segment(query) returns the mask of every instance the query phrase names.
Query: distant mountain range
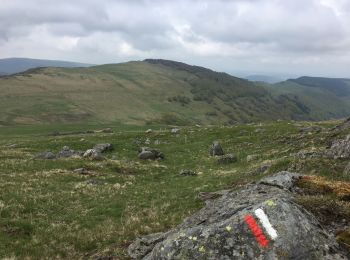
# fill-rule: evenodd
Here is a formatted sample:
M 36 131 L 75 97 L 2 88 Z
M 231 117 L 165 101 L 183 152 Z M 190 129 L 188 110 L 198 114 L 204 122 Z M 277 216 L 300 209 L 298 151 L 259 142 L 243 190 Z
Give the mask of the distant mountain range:
M 261 82 L 253 82 L 209 69 L 174 61 L 150 59 L 143 61 L 74 68 L 37 68 L 0 78 L 0 125 L 87 122 L 114 122 L 142 124 L 146 123 L 163 124 L 233 124 L 237 122 L 252 122 L 281 119 L 308 120 L 320 120 L 350 116 L 350 79 L 338 79 L 303 77 L 272 84 Z
M 8 75 L 17 73 L 25 71 L 29 69 L 31 69 L 39 67 L 68 67 L 66 68 L 73 67 L 87 67 L 92 65 L 88 64 L 72 62 L 65 61 L 51 60 L 32 59 L 26 58 L 7 58 L 5 59 L 0 59 L 0 75 Z

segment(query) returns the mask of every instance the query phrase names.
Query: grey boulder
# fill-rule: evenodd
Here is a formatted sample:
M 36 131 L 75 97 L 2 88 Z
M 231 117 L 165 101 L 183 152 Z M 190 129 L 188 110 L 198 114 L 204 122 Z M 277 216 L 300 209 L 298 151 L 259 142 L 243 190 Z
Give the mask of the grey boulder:
M 219 142 L 218 141 L 214 141 L 210 148 L 210 155 L 213 156 L 219 156 L 224 155 L 224 152 Z
M 138 154 L 138 158 L 144 160 L 150 160 L 163 159 L 165 158 L 163 153 L 156 149 L 154 149 L 147 147 L 143 147 L 139 149 Z
M 64 146 L 62 150 L 57 154 L 57 158 L 65 158 L 76 157 L 74 156 L 79 157 L 80 157 L 85 153 L 81 151 L 76 151 L 71 149 L 67 146 Z
M 221 197 L 207 201 L 206 206 L 188 218 L 181 224 L 168 232 L 149 235 L 139 238 L 129 246 L 128 253 L 132 259 L 311 259 L 347 259 L 337 243 L 334 237 L 325 231 L 315 217 L 295 202 L 294 195 L 290 190 L 300 175 L 287 172 L 281 172 L 257 183 L 248 184 L 239 190 L 224 192 Z M 262 211 L 270 224 L 269 226 L 261 216 Z M 260 231 L 255 227 L 259 225 Z
M 101 153 L 100 151 L 93 149 L 89 149 L 84 153 L 83 157 L 86 158 L 90 159 L 91 160 L 103 160 L 104 158 Z
M 173 128 L 172 130 L 171 128 L 171 133 L 174 134 L 178 134 L 180 131 L 180 129 L 178 128 Z

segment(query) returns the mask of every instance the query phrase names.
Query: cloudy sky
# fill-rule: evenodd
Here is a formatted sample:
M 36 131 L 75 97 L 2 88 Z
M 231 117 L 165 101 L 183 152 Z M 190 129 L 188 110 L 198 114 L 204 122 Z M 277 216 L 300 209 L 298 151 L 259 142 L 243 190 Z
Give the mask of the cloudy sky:
M 15 57 L 24 57 L 67 60 L 98 64 L 119 62 L 149 58 L 161 58 L 181 61 L 235 74 L 250 74 L 263 73 L 268 74 L 317 75 L 350 77 L 350 10 L 350 0 L 175 0 L 0 0 L 0 58 Z

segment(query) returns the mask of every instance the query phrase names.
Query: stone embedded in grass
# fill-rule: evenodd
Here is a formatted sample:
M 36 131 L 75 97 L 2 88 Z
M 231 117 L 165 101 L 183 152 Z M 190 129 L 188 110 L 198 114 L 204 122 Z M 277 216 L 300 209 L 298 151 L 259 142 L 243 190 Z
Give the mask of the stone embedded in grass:
M 148 134 L 153 132 L 153 130 L 151 129 L 149 129 L 144 132 Z
M 218 158 L 217 161 L 220 164 L 228 164 L 232 163 L 237 162 L 237 158 L 236 155 L 232 154 L 225 154 L 227 155 L 223 155 Z
M 218 141 L 214 141 L 210 148 L 210 155 L 213 156 L 219 156 L 224 155 L 224 152 L 219 142 Z
M 104 158 L 101 153 L 100 151 L 93 149 L 89 149 L 84 153 L 83 157 L 86 158 L 90 159 L 91 160 L 103 160 Z
M 248 163 L 249 162 L 254 161 L 258 159 L 260 157 L 258 155 L 254 154 L 252 155 L 248 155 L 246 159 Z
M 49 151 L 45 151 L 47 152 L 43 152 L 38 154 L 33 158 L 36 159 L 56 159 L 56 155 L 53 152 Z
M 301 159 L 312 158 L 320 157 L 322 155 L 319 152 L 311 150 L 301 150 L 295 154 L 295 156 Z
M 101 153 L 107 152 L 108 151 L 112 151 L 114 149 L 112 144 L 108 143 L 100 143 L 102 144 L 97 144 L 92 148 L 95 150 L 100 152 Z
M 178 128 L 173 128 L 172 130 L 171 128 L 171 133 L 174 134 L 178 134 L 180 131 L 180 129 Z
M 181 170 L 180 173 L 181 176 L 196 176 L 199 174 L 195 172 L 196 171 L 188 170 Z
M 164 154 L 161 152 L 159 150 L 146 147 L 143 147 L 139 149 L 139 151 L 138 158 L 144 160 L 149 160 L 164 159 Z
M 151 144 L 151 140 L 148 138 L 147 138 L 144 143 L 146 145 L 147 145 Z
M 85 153 L 82 151 L 76 151 L 71 149 L 67 146 L 64 146 L 62 150 L 57 154 L 57 158 L 65 158 L 76 157 L 80 157 Z
M 77 169 L 76 169 L 72 172 L 79 174 L 86 175 L 90 173 L 86 168 L 79 168 Z
M 104 128 L 106 129 L 102 129 L 101 132 L 104 133 L 113 133 L 113 130 L 110 128 Z

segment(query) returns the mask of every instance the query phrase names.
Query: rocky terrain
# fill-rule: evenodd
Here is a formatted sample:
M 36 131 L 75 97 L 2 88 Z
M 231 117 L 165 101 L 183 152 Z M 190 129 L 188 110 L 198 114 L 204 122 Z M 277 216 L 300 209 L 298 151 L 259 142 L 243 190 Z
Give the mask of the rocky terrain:
M 151 126 L 95 125 L 4 127 L 0 129 L 0 258 L 81 258 L 104 259 L 176 259 L 181 258 L 196 259 L 247 259 L 251 258 L 268 259 L 345 259 L 349 256 L 350 234 L 350 183 L 350 137 L 349 119 L 345 121 L 307 122 L 284 121 L 269 123 L 239 124 L 232 126 Z

